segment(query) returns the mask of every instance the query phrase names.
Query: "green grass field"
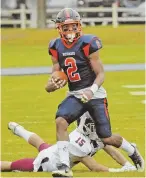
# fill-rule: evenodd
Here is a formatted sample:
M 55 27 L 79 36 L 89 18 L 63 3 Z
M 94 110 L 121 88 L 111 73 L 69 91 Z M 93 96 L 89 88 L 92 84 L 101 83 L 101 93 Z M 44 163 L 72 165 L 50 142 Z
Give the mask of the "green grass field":
M 13 67 L 30 66 L 51 65 L 51 61 L 48 52 L 48 44 L 50 40 L 56 38 L 57 34 L 56 30 L 46 29 L 48 30 L 29 30 L 10 29 L 6 30 L 2 30 L 2 67 Z M 110 26 L 106 27 L 88 27 L 82 30 L 85 33 L 90 34 L 94 34 L 101 38 L 103 44 L 103 48 L 100 53 L 101 53 L 101 58 L 105 64 L 114 63 L 137 63 L 144 62 L 144 32 L 145 29 L 143 25 L 139 26 L 122 26 L 116 29 Z
M 26 143 L 23 139 L 13 135 L 7 128 L 7 123 L 10 121 L 18 122 L 28 129 L 40 135 L 46 142 L 55 143 L 55 121 L 54 119 L 58 104 L 62 101 L 66 94 L 67 88 L 66 87 L 51 94 L 45 93 L 44 87 L 48 79 L 48 75 L 35 75 L 33 76 L 6 76 L 1 77 L 2 88 L 1 89 L 2 98 L 1 141 L 1 160 L 9 160 L 9 161 L 27 157 L 33 158 L 37 155 L 37 151 Z M 142 155 L 145 156 L 145 105 L 141 103 L 145 98 L 143 96 L 133 96 L 128 93 L 132 91 L 141 91 L 145 89 L 131 89 L 121 87 L 124 85 L 144 85 L 145 81 L 144 76 L 144 71 L 123 71 L 119 72 L 106 72 L 106 77 L 104 85 L 108 93 L 109 109 L 113 133 L 119 133 L 128 140 L 137 144 Z M 56 32 L 53 30 L 17 30 L 10 29 L 8 30 L 2 30 L 2 67 L 42 66 L 51 65 L 50 59 L 47 53 L 47 48 L 48 42 L 52 37 L 56 37 Z M 92 27 L 84 29 L 84 33 L 93 33 L 99 36 L 103 41 L 104 47 L 101 51 L 101 57 L 106 64 L 123 63 L 144 63 L 144 26 L 123 26 L 116 29 L 109 27 Z M 118 173 L 96 173 L 88 171 L 82 164 L 80 164 L 73 168 L 74 173 L 74 177 L 145 177 L 144 172 Z M 98 162 L 111 167 L 119 167 L 119 165 L 101 150 L 95 157 Z M 2 177 L 47 177 L 51 176 L 51 173 L 14 173 L 8 172 L 10 173 L 2 173 Z M 70 131 L 76 126 L 72 124 L 69 129 Z

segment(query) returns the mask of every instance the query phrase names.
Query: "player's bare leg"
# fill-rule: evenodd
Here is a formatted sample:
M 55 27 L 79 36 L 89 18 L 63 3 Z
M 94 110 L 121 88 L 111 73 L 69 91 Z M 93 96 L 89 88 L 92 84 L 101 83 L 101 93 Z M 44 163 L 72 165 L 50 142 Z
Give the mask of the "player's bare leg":
M 130 143 L 119 135 L 112 135 L 112 136 L 108 138 L 104 138 L 103 141 L 105 143 L 109 145 L 112 145 L 118 148 L 120 148 L 128 153 L 128 155 L 132 160 L 136 167 L 139 171 L 143 171 L 144 169 L 144 160 L 136 147 L 136 146 L 137 145 L 133 144 Z
M 11 163 L 13 162 L 6 161 L 2 161 L 1 160 L 0 165 L 1 172 L 8 171 L 6 172 L 11 171 Z
M 31 132 L 27 130 L 23 127 L 17 123 L 13 122 L 9 122 L 8 125 L 8 130 L 9 128 L 12 132 L 14 134 L 25 139 L 28 143 L 36 148 L 37 148 L 38 151 L 40 151 L 40 149 L 41 145 L 45 144 L 44 140 L 39 136 L 35 133 L 33 132 Z
M 8 172 L 13 171 L 17 172 L 20 171 L 18 172 L 22 171 L 25 172 L 23 171 L 32 172 L 33 170 L 33 166 L 34 158 L 23 158 L 25 159 L 20 159 L 12 162 L 6 161 L 1 161 L 0 164 L 0 168 L 1 172 Z
M 69 143 L 68 139 L 69 141 L 68 131 L 67 133 L 68 124 L 66 120 L 64 118 L 60 117 L 56 119 L 57 140 L 58 140 L 57 142 L 58 150 L 60 158 L 60 162 L 63 163 L 58 167 L 58 171 L 53 171 L 52 176 L 55 177 L 72 177 L 73 175 L 72 171 L 70 169 L 69 152 L 68 149 Z

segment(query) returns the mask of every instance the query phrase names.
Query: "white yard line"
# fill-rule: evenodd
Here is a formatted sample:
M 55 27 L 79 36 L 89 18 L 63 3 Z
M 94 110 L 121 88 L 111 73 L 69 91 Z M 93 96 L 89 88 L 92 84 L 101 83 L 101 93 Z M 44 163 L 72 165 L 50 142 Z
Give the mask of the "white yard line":
M 128 88 L 146 88 L 146 85 L 124 85 L 121 87 Z
M 126 88 L 135 89 L 145 89 L 146 87 L 146 85 L 141 85 L 143 84 L 139 85 L 133 84 L 135 85 L 123 85 L 122 87 Z M 132 91 L 128 92 L 132 95 L 137 96 L 145 96 L 146 95 L 146 91 L 145 90 L 143 91 Z M 144 100 L 140 102 L 143 104 L 146 104 L 146 100 Z
M 144 91 L 137 91 L 135 92 L 129 92 L 131 95 L 140 96 L 146 95 L 146 92 Z

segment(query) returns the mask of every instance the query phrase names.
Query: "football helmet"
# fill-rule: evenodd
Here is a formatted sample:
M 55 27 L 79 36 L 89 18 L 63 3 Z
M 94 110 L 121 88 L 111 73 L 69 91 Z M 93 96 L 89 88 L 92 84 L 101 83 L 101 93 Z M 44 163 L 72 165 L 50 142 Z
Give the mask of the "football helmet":
M 79 13 L 73 9 L 69 8 L 65 8 L 63 9 L 58 13 L 55 21 L 57 29 L 58 29 L 60 36 L 65 42 L 69 42 L 71 43 L 75 41 L 80 37 L 82 33 L 81 26 L 81 19 Z
M 88 112 L 84 113 L 77 121 L 77 131 L 88 137 L 91 141 L 90 143 L 92 147 L 91 155 L 93 155 L 97 152 L 96 151 L 101 149 L 104 148 L 105 145 L 104 144 L 100 138 L 98 136 L 96 132 L 96 128 L 93 120 Z
M 96 140 L 98 137 L 96 133 L 96 130 L 94 122 L 90 115 L 86 112 L 82 117 L 77 120 L 77 130 L 81 133 L 87 136 L 92 140 Z

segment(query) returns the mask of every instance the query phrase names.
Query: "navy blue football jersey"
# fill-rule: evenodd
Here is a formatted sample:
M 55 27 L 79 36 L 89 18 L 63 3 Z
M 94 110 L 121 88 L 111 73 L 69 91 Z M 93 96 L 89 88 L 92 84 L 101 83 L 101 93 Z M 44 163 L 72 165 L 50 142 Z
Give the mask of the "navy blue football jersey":
M 90 64 L 89 55 L 93 53 L 102 48 L 102 45 L 100 39 L 95 36 L 91 35 L 82 35 L 78 40 L 78 41 L 74 43 L 70 46 L 67 46 L 61 38 L 57 38 L 57 39 L 51 41 L 49 45 L 49 54 L 53 56 L 58 62 L 60 66 L 66 74 L 68 77 L 68 83 L 69 89 L 70 91 L 84 89 L 82 88 L 90 87 L 93 83 L 96 77 L 96 76 Z

